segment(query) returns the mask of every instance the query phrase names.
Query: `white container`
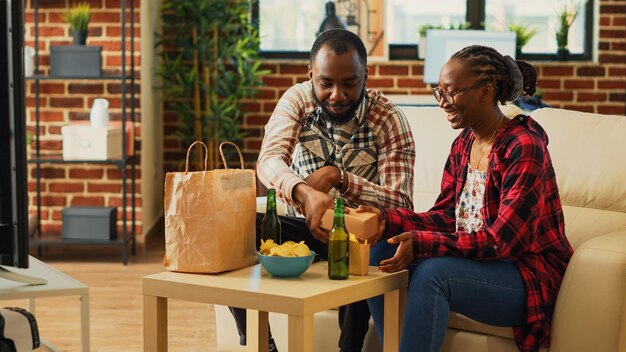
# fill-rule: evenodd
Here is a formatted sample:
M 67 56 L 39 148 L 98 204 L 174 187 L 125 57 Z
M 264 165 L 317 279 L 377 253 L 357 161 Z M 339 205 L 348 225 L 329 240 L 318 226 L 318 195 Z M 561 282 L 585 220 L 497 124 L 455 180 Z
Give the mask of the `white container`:
M 120 126 L 97 127 L 82 124 L 80 125 L 69 125 L 63 126 L 61 130 L 63 139 L 63 160 L 102 160 L 121 159 L 122 155 L 122 130 Z
M 25 46 L 24 49 L 24 73 L 25 77 L 29 77 L 33 76 L 35 68 L 35 61 L 34 63 L 35 55 L 35 50 L 34 48 L 29 46 Z
M 90 111 L 90 120 L 91 126 L 96 127 L 107 127 L 109 120 L 109 101 L 103 98 L 98 98 L 94 100 L 92 107 Z

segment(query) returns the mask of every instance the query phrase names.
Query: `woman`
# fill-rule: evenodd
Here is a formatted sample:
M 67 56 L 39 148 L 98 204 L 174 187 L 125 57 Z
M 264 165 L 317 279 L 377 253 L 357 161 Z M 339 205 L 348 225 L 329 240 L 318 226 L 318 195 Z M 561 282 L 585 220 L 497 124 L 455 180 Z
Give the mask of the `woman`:
M 548 344 L 551 317 L 560 283 L 573 251 L 564 234 L 564 221 L 554 172 L 547 148 L 547 134 L 530 116 L 519 115 L 514 118 L 505 117 L 497 104 L 515 100 L 521 94 L 535 94 L 536 72 L 529 64 L 500 54 L 492 48 L 481 46 L 469 46 L 454 54 L 441 70 L 438 86 L 433 92 L 453 129 L 464 129 L 453 143 L 444 171 L 440 194 L 433 208 L 423 213 L 415 213 L 409 209 L 375 209 L 363 206 L 357 210 L 378 212 L 381 223 L 381 235 L 393 236 L 372 249 L 372 263 L 387 273 L 410 268 L 410 282 L 400 347 L 400 351 L 439 351 L 447 327 L 449 311 L 454 311 L 485 324 L 512 327 L 518 348 L 522 351 L 533 351 Z M 381 297 L 368 300 L 379 334 L 383 331 L 383 302 Z

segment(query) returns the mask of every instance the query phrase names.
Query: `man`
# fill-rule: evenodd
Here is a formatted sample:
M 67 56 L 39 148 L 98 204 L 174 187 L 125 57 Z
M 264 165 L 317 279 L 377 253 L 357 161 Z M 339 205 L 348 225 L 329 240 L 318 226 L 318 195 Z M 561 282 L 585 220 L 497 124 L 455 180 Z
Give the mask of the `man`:
M 368 205 L 378 207 L 412 207 L 413 173 L 415 154 L 413 138 L 404 114 L 378 90 L 365 89 L 367 78 L 367 52 L 360 38 L 348 30 L 331 30 L 322 33 L 315 41 L 310 54 L 309 81 L 294 85 L 282 96 L 265 128 L 265 135 L 258 160 L 257 173 L 259 180 L 268 187 L 276 188 L 282 200 L 298 209 L 306 217 L 282 217 L 282 240 L 304 241 L 315 251 L 326 258 L 328 233 L 319 227 L 325 209 L 333 209 L 333 196 L 343 197 L 348 206 Z M 370 315 L 366 302 L 362 301 L 339 308 L 341 335 L 339 343 L 340 351 L 361 351 Z M 243 344 L 245 340 L 245 310 L 232 309 Z M 263 214 L 257 214 L 257 232 Z M 276 350 L 270 337 L 270 350 Z

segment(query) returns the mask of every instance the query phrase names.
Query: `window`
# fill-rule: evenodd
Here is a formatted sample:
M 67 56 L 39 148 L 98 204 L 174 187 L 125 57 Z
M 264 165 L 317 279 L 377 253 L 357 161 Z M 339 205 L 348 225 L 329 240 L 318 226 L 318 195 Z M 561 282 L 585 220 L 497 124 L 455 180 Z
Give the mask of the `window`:
M 522 2 L 515 0 L 452 0 L 448 1 L 430 0 L 387 0 L 385 8 L 388 26 L 387 27 L 388 41 L 390 45 L 390 57 L 394 59 L 394 48 L 399 48 L 407 44 L 414 44 L 418 42 L 418 27 L 426 24 L 434 26 L 452 27 L 456 28 L 465 23 L 474 29 L 501 31 L 512 21 L 529 25 L 536 29 L 537 33 L 523 48 L 518 58 L 530 60 L 556 60 L 557 45 L 554 32 L 559 28 L 558 14 L 567 5 L 578 9 L 578 14 L 570 30 L 568 47 L 571 60 L 589 60 L 591 56 L 593 24 L 593 0 L 529 0 Z
M 419 28 L 424 25 L 443 26 L 447 28 L 451 26 L 455 27 L 466 22 L 466 0 L 449 0 L 445 1 L 429 0 L 416 0 L 412 1 L 402 0 L 387 0 L 385 17 L 387 25 L 386 30 L 389 44 L 413 44 L 418 43 L 419 35 Z
M 570 60 L 591 60 L 593 24 L 593 0 L 529 0 L 522 2 L 514 0 L 384 0 L 383 15 L 386 41 L 389 46 L 390 59 L 401 58 L 394 55 L 394 49 L 402 50 L 419 42 L 419 26 L 428 25 L 457 28 L 467 24 L 470 28 L 502 31 L 509 22 L 524 23 L 537 29 L 537 34 L 526 44 L 518 58 L 530 60 L 556 60 L 556 46 L 555 31 L 558 27 L 558 13 L 567 4 L 577 4 L 578 14 L 570 30 L 568 47 L 570 52 Z M 325 16 L 325 5 L 328 0 L 258 0 L 253 11 L 253 17 L 259 20 L 262 56 L 270 58 L 307 58 L 309 50 L 315 38 L 315 34 Z M 349 4 L 356 4 L 369 6 L 377 0 L 335 0 L 338 15 L 345 20 L 348 14 L 353 14 L 354 8 L 350 9 Z
M 513 21 L 519 24 L 524 24 L 536 30 L 537 34 L 529 40 L 527 44 L 522 48 L 522 53 L 552 54 L 557 50 L 555 34 L 559 27 L 558 14 L 566 5 L 563 0 L 527 0 L 522 3 L 514 0 L 486 0 L 486 11 L 485 28 L 493 30 L 504 30 L 507 24 Z M 571 54 L 583 54 L 585 50 L 585 13 L 584 8 L 580 8 L 570 30 L 568 47 Z
M 315 34 L 318 30 L 325 15 L 325 6 L 326 0 L 261 0 L 259 6 L 258 12 L 259 16 L 259 30 L 261 41 L 261 51 L 266 52 L 308 52 L 310 49 L 315 39 Z

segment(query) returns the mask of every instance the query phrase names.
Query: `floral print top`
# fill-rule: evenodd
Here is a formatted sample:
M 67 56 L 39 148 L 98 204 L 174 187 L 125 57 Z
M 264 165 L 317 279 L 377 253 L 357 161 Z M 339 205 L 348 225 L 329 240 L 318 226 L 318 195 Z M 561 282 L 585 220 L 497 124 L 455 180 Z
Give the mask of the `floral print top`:
M 481 212 L 483 205 L 486 177 L 487 172 L 473 169 L 470 164 L 468 167 L 466 181 L 455 209 L 456 221 L 456 231 L 475 232 L 483 228 L 483 222 Z

